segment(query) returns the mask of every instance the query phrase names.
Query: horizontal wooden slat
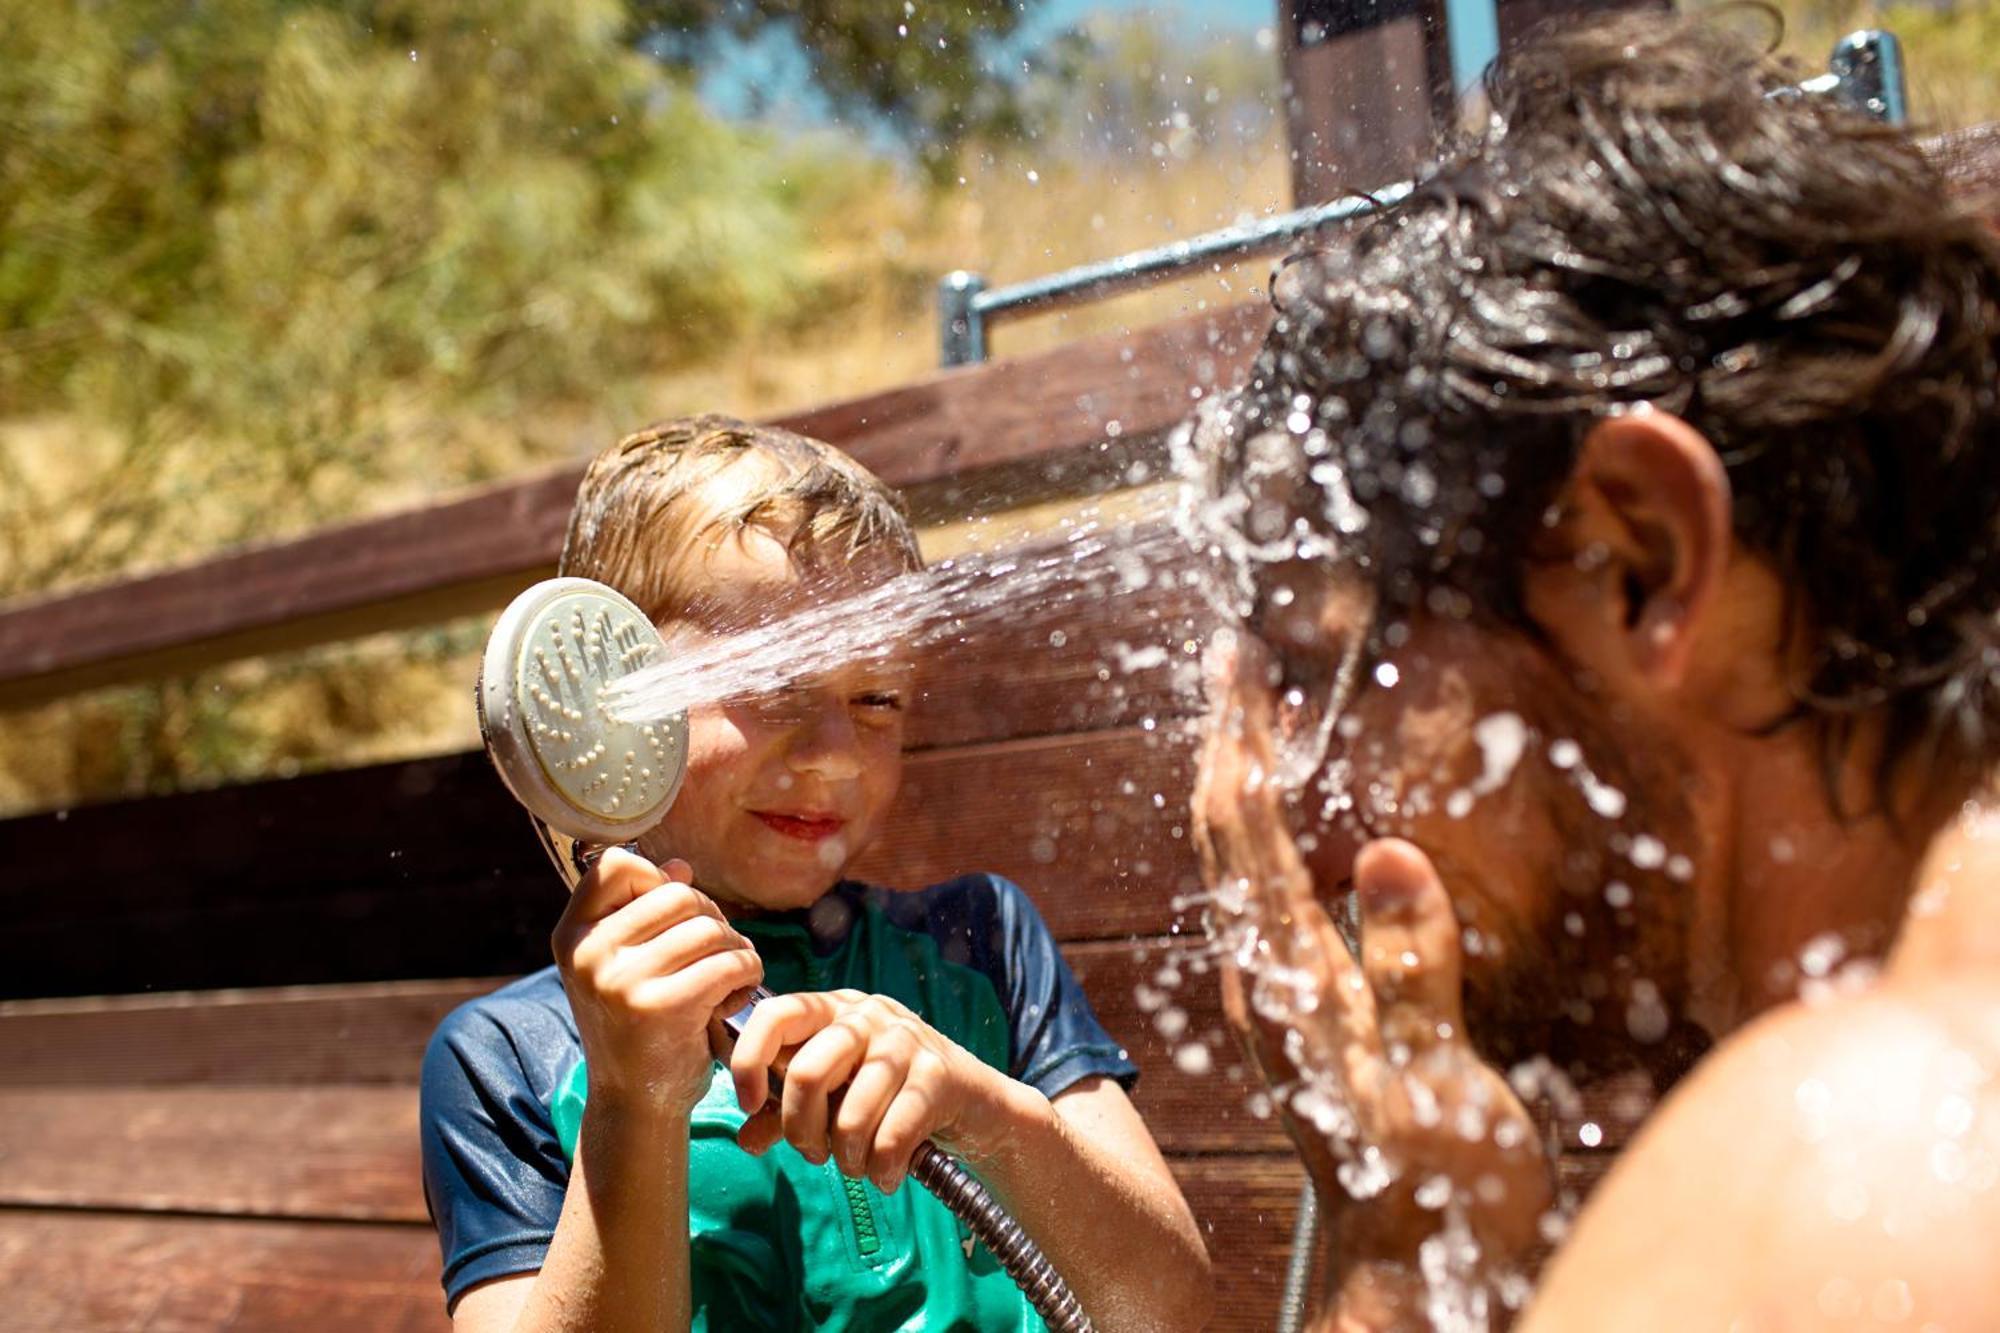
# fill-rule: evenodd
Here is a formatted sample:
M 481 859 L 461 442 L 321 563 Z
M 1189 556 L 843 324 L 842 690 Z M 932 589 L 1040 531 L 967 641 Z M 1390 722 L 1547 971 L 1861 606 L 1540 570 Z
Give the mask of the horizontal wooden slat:
M 72 1333 L 303 1333 L 450 1333 L 440 1291 L 438 1245 L 429 1226 L 338 1224 L 94 1214 L 58 1211 L 0 1209 L 0 1330 Z
M 107 684 L 185 671 L 255 653 L 299 648 L 360 633 L 424 623 L 498 606 L 528 581 L 552 573 L 582 467 L 574 464 L 428 507 L 324 530 L 296 540 L 237 551 L 194 566 L 12 606 L 0 614 L 0 707 L 16 707 Z M 1052 353 L 942 374 L 925 382 L 787 417 L 780 423 L 841 445 L 894 486 L 921 486 L 976 469 L 1162 430 L 1189 411 L 1191 390 L 1226 384 L 1240 372 L 1268 320 L 1267 310 L 1252 304 L 1123 336 L 1090 339 Z
M 322 1097 L 329 1086 L 352 1092 L 356 1103 L 380 1109 L 374 1093 L 414 1085 L 424 1045 L 448 1010 L 503 983 L 476 980 L 206 994 L 183 994 L 155 1000 L 20 1001 L 0 1004 L 0 1109 L 14 1096 L 36 1096 L 74 1122 L 93 1121 L 101 1128 L 82 1132 L 84 1144 L 145 1106 L 148 1090 L 164 1096 L 226 1087 L 239 1107 L 270 1106 L 272 1123 L 289 1123 L 286 1098 L 292 1092 Z M 1179 940 L 1163 937 L 1129 943 L 1083 943 L 1064 950 L 1101 1019 L 1143 1070 L 1135 1100 L 1160 1144 L 1169 1151 L 1282 1150 L 1286 1143 L 1275 1121 L 1254 1114 L 1251 1087 L 1224 1032 L 1213 977 L 1191 971 Z M 1175 1050 L 1198 1041 L 1210 1053 L 1209 1069 L 1181 1067 Z M 298 1143 L 287 1130 L 266 1144 L 277 1173 Z M 120 1180 L 138 1182 L 146 1165 L 106 1162 L 100 1170 Z M 228 1139 L 246 1153 L 257 1136 L 231 1134 Z M 100 1169 L 66 1161 L 64 1171 Z M 0 1161 L 22 1160 L 0 1145 Z M 106 1088 L 109 1102 L 92 1100 Z
M 0 1208 L 0 1290 L 7 1292 L 0 1329 L 103 1333 L 144 1327 L 151 1333 L 348 1333 L 442 1333 L 449 1328 L 438 1283 L 439 1256 L 433 1231 L 423 1224 L 348 1224 Z M 1264 1333 L 1273 1326 L 1302 1174 L 1289 1157 L 1264 1155 L 1175 1159 L 1171 1164 L 1201 1224 L 1218 1280 L 1217 1312 L 1210 1329 Z
M 444 1015 L 460 1003 L 496 989 L 505 979 L 406 982 L 0 1002 L 0 1088 L 56 1090 L 108 1085 L 139 1087 L 212 1084 L 239 1086 L 413 1086 L 424 1046 Z
M 1158 524 L 1125 530 L 1113 538 L 1114 549 L 1145 543 L 1153 580 L 1144 589 L 1111 595 L 1086 589 L 1058 589 L 1056 596 L 1018 599 L 1003 608 L 969 617 L 949 641 L 932 645 L 920 655 L 919 694 L 908 716 L 908 743 L 911 751 L 1140 725 L 1147 717 L 1163 722 L 1198 710 L 1198 649 L 1214 621 L 1197 592 L 1183 582 L 1185 551 L 1163 541 Z M 1061 543 L 1036 542 L 1009 552 L 1025 564 L 1064 550 Z
M 203 792 L 0 822 L 0 917 L 0 994 L 16 997 L 519 973 L 547 961 L 547 935 L 562 907 L 560 887 L 524 819 L 478 753 Z M 1185 834 L 1189 749 L 1163 726 L 958 748 L 913 757 L 885 841 L 858 866 L 861 876 L 894 886 L 919 886 L 975 869 L 1006 873 L 1030 889 L 1059 939 L 1164 934 L 1176 918 L 1170 901 L 1194 887 L 1194 862 Z
M 242 1088 L 195 1086 L 166 1088 L 0 1089 L 0 1203 L 333 1219 L 423 1221 L 415 1090 L 407 1087 Z
M 1176 1158 L 1169 1161 L 1202 1231 L 1216 1281 L 1216 1307 L 1209 1329 L 1267 1333 L 1275 1326 L 1303 1172 L 1294 1157 L 1267 1155 Z
M 162 1333 L 352 1333 L 429 1333 L 448 1329 L 438 1279 L 437 1243 L 428 1225 L 325 1223 L 0 1208 L 0 1289 L 8 1292 L 0 1328 L 80 1333 L 141 1328 Z M 1197 1212 L 1216 1263 L 1220 1300 L 1213 1330 L 1269 1330 L 1282 1279 L 1299 1176 L 1291 1162 L 1275 1157 L 1179 1159 L 1174 1169 Z
M 430 1026 L 410 1023 L 421 1002 L 437 1015 L 494 982 L 452 982 L 397 990 L 380 997 L 393 1021 L 354 1021 L 365 1000 L 355 992 L 322 1006 L 291 997 L 143 1007 L 75 1008 L 65 1017 L 13 1008 L 0 1016 L 9 1083 L 0 1092 L 0 1203 L 382 1220 L 419 1220 L 425 1215 L 416 1184 L 416 1071 Z M 1156 991 L 1165 940 L 1138 949 L 1093 943 L 1067 951 L 1103 1020 L 1143 1070 L 1134 1101 L 1163 1150 L 1173 1154 L 1288 1151 L 1289 1145 L 1223 1030 L 1213 979 L 1191 975 L 1171 991 L 1187 1025 L 1167 1039 L 1155 1027 L 1159 1009 L 1134 1001 L 1142 986 Z M 182 1050 L 147 1063 L 103 1061 L 104 1054 L 172 1039 L 164 1020 L 205 1014 L 227 1019 L 194 1024 Z M 1627 1095 L 1615 1086 L 1588 1090 L 1569 1127 L 1589 1118 L 1622 1139 Z M 255 1025 L 261 1020 L 318 1053 L 309 1060 L 284 1059 Z M 373 1083 L 290 1082 L 313 1068 L 377 1077 Z M 1207 1069 L 1182 1067 L 1172 1052 L 1198 1041 L 1212 1056 Z M 46 1039 L 62 1033 L 80 1039 L 74 1051 L 50 1052 Z M 339 1049 L 378 1041 L 383 1045 L 339 1059 Z M 160 1076 L 178 1071 L 200 1075 L 193 1081 L 167 1081 Z M 1573 1127 L 1564 1139 L 1577 1152 Z

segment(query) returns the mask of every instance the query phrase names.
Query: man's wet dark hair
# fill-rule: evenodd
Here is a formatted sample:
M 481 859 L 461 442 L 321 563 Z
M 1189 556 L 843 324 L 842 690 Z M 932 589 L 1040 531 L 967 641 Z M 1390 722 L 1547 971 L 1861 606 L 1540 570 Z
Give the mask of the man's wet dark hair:
M 1738 537 L 1771 562 L 1795 598 L 1797 641 L 1811 663 L 1796 713 L 1823 726 L 1830 760 L 1843 752 L 1855 718 L 1879 710 L 1889 725 L 1884 769 L 1910 755 L 1978 772 L 2000 757 L 2000 415 L 1996 414 L 1996 333 L 2000 333 L 2000 243 L 1908 136 L 1819 97 L 1767 97 L 1800 77 L 1725 26 L 1647 13 L 1598 22 L 1547 38 L 1504 61 L 1487 81 L 1492 114 L 1485 130 L 1454 145 L 1411 198 L 1285 265 L 1273 290 L 1278 316 L 1245 390 L 1205 434 L 1224 485 L 1286 456 L 1300 493 L 1287 505 L 1366 569 L 1384 605 L 1378 626 L 1421 608 L 1491 614 L 1525 627 L 1521 580 L 1539 531 L 1597 418 L 1648 402 L 1683 416 L 1712 442 L 1728 469 Z

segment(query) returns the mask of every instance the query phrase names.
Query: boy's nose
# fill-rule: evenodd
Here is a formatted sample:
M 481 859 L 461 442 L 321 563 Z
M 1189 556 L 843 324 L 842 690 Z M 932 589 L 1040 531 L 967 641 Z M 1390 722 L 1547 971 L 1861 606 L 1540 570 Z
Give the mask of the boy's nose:
M 858 735 L 843 699 L 819 702 L 811 708 L 793 735 L 787 757 L 792 769 L 830 780 L 848 780 L 860 775 L 862 765 Z

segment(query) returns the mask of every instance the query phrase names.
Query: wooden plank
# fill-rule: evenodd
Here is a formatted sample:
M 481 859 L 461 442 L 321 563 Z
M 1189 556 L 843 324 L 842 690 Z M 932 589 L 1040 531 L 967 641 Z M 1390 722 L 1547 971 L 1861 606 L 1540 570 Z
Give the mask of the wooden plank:
M 1225 1155 L 1174 1159 L 1169 1162 L 1195 1215 L 1209 1252 L 1217 1286 L 1216 1314 L 1207 1328 L 1267 1332 L 1275 1326 L 1300 1189 L 1306 1179 L 1295 1158 L 1288 1155 Z
M 1294 203 L 1300 207 L 1409 178 L 1430 150 L 1435 133 L 1435 104 L 1450 91 L 1450 71 L 1442 66 L 1441 39 L 1430 36 L 1432 6 L 1425 0 L 1282 0 L 1279 25 L 1286 78 L 1287 130 L 1292 150 Z
M 143 1327 L 157 1333 L 320 1333 L 361 1329 L 421 1333 L 448 1329 L 438 1279 L 437 1241 L 426 1224 L 368 1225 L 0 1208 L 0 1287 L 9 1293 L 0 1327 L 88 1333 Z M 1293 1160 L 1277 1155 L 1177 1158 L 1171 1164 L 1199 1219 L 1215 1265 L 1220 1297 L 1212 1329 L 1265 1331 L 1273 1325 L 1302 1174 Z
M 331 1126 L 385 1114 L 376 1094 L 400 1095 L 414 1085 L 426 1040 L 449 1009 L 504 983 L 492 979 L 363 986 L 183 994 L 155 999 L 20 1001 L 0 1005 L 0 1122 L 0 1158 L 18 1176 L 44 1122 L 57 1117 L 71 1125 L 80 1145 L 117 1139 L 129 1119 L 149 1110 L 148 1097 L 227 1089 L 219 1108 L 267 1106 L 269 1123 L 287 1128 L 265 1142 L 249 1109 L 230 1122 L 240 1128 L 218 1137 L 242 1153 L 266 1153 L 274 1180 L 287 1169 L 287 1159 L 314 1136 L 300 1131 L 287 1098 L 295 1093 L 318 1100 Z M 1160 937 L 1131 943 L 1083 943 L 1064 950 L 1101 1019 L 1143 1070 L 1134 1100 L 1163 1147 L 1172 1152 L 1284 1150 L 1286 1140 L 1274 1119 L 1256 1114 L 1255 1091 L 1223 1026 L 1213 976 L 1194 971 L 1183 940 Z M 146 1177 L 147 1162 L 65 1160 L 62 1171 L 101 1171 L 136 1187 Z M 1181 1066 L 1174 1053 L 1193 1042 L 1208 1050 L 1208 1066 Z M 13 1114 L 14 1097 L 35 1097 L 48 1114 Z
M 57 1054 L 20 1039 L 24 1018 L 16 1006 L 0 1016 L 0 1040 L 11 1079 L 0 1091 L 0 1203 L 375 1220 L 421 1220 L 425 1214 L 416 1186 L 416 1104 L 413 1083 L 430 1026 L 414 1032 L 406 1021 L 352 1024 L 363 997 L 353 988 L 320 1012 L 321 1020 L 338 1017 L 318 1031 L 300 1010 L 311 1002 L 297 996 L 154 1006 L 71 1007 L 68 1025 L 48 1025 L 49 1013 L 25 1015 L 28 1024 L 82 1038 L 78 1049 Z M 1223 1028 L 1215 985 L 1178 959 L 1179 984 L 1163 986 L 1158 971 L 1174 941 L 1155 940 L 1140 948 L 1089 943 L 1066 951 L 1102 1019 L 1143 1070 L 1134 1101 L 1163 1150 L 1176 1155 L 1289 1151 L 1289 1143 Z M 1574 1129 L 1587 1119 L 1604 1129 L 1606 1149 L 1621 1143 L 1649 1103 L 1615 1084 L 1586 1090 L 1579 1111 L 1561 1119 L 1571 1157 L 1588 1158 Z M 384 1008 L 409 1013 L 421 997 L 437 1015 L 497 982 L 433 983 L 426 998 L 411 987 L 382 995 Z M 194 1025 L 184 1049 L 149 1063 L 106 1062 L 104 1046 L 121 1053 L 173 1039 L 167 1016 L 195 1017 L 207 1009 L 227 1020 Z M 308 1061 L 275 1059 L 271 1042 L 253 1027 L 261 1019 L 317 1052 Z M 1182 1065 L 1173 1054 L 1194 1041 L 1210 1053 L 1207 1068 Z M 1183 1016 L 1162 1036 L 1156 997 L 1164 992 Z M 298 1078 L 310 1068 L 355 1075 L 354 1081 L 324 1084 Z M 385 1045 L 342 1053 L 384 1035 Z
M 326 1220 L 427 1222 L 418 1157 L 417 1098 L 409 1087 L 191 1087 L 170 1088 L 0 1089 L 0 1205 Z M 1266 1155 L 1286 1153 L 1278 1143 Z M 1191 1160 L 1214 1161 L 1211 1152 Z
M 199 564 L 69 594 L 17 603 L 0 613 L 0 707 L 17 707 L 104 685 L 193 669 L 250 654 L 302 647 L 369 631 L 434 621 L 499 605 L 518 588 L 553 571 L 581 467 L 570 465 L 427 507 L 331 528 L 291 541 L 239 550 Z M 1253 303 L 1127 335 L 1089 339 L 1054 352 L 941 374 L 925 382 L 783 418 L 781 424 L 836 442 L 895 486 L 918 487 L 973 470 L 1164 430 L 1188 411 L 1192 392 L 1230 383 L 1240 373 L 1268 321 L 1268 311 Z
M 144 1327 L 151 1333 L 316 1333 L 365 1329 L 387 1333 L 427 1333 L 448 1328 L 438 1277 L 437 1241 L 427 1225 L 368 1225 L 0 1208 L 0 1287 L 10 1294 L 0 1327 L 88 1333 Z M 1266 1331 L 1271 1325 L 1285 1262 L 1299 1176 L 1295 1164 L 1274 1156 L 1176 1160 L 1175 1171 L 1201 1218 L 1216 1265 L 1221 1293 L 1213 1329 Z
M 80 1090 L 102 1085 L 160 1089 L 177 1085 L 407 1087 L 415 1083 L 423 1048 L 443 1016 L 456 1006 L 505 984 L 507 977 L 467 980 L 425 981 L 0 1002 L 0 1089 Z
M 0 821 L 0 915 L 0 996 L 17 997 L 512 974 L 543 965 L 562 894 L 541 850 L 481 754 L 463 755 Z M 859 863 L 860 876 L 893 886 L 919 886 L 974 869 L 1005 873 L 1030 889 L 1059 938 L 1118 938 L 1165 933 L 1176 917 L 1170 900 L 1194 889 L 1195 867 L 1184 826 L 1191 757 L 1185 739 L 1159 726 L 955 748 L 914 756 L 883 844 Z
M 141 1329 L 160 1333 L 449 1333 L 441 1291 L 437 1242 L 429 1226 L 378 1226 L 97 1214 L 33 1210 L 0 1210 L 0 1290 L 6 1293 L 0 1328 L 90 1333 Z
M 216 1087 L 133 1088 L 109 1086 L 84 1089 L 0 1088 L 0 1201 L 10 1205 L 79 1207 L 324 1219 L 426 1221 L 418 1152 L 418 1107 L 414 1089 L 407 1087 L 240 1088 Z

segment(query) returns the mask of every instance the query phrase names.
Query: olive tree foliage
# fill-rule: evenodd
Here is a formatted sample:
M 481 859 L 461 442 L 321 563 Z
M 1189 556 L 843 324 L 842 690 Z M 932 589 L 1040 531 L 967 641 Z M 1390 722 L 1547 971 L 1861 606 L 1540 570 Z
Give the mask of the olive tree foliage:
M 642 48 L 634 33 L 672 22 L 721 31 L 774 15 L 794 18 L 833 90 L 907 115 L 928 143 L 945 143 L 965 122 L 937 99 L 978 108 L 972 39 L 1015 22 L 1007 5 L 941 7 L 944 44 L 907 60 L 888 45 L 874 5 L 681 6 L 596 0 L 123 0 L 118 5 L 0 0 L 0 596 L 40 590 L 341 517 L 399 487 L 412 495 L 522 465 L 519 436 L 469 428 L 541 404 L 598 401 L 625 377 L 686 363 L 809 298 L 812 195 L 845 150 L 778 143 L 756 129 L 720 122 L 695 100 L 689 74 Z

